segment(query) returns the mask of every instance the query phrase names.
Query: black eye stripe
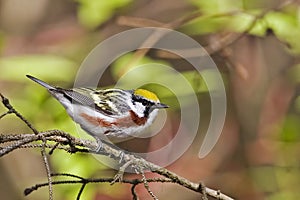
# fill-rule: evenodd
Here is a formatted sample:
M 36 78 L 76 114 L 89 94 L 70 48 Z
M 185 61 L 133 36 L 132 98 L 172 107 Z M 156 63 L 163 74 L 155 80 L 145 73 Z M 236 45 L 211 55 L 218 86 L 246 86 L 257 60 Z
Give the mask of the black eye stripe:
M 143 106 L 150 107 L 154 105 L 155 105 L 155 103 L 144 98 L 140 96 L 132 94 L 132 102 L 135 106 L 135 102 L 138 102 L 142 104 Z
M 149 104 L 148 101 L 147 101 L 143 99 L 141 103 L 143 103 L 141 104 L 145 106 Z

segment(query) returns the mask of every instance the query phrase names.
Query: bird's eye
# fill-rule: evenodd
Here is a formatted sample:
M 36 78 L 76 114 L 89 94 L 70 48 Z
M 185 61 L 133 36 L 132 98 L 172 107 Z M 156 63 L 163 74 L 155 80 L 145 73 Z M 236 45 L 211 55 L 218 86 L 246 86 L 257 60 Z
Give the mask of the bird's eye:
M 143 106 L 145 106 L 149 103 L 145 100 L 143 100 L 142 103 Z

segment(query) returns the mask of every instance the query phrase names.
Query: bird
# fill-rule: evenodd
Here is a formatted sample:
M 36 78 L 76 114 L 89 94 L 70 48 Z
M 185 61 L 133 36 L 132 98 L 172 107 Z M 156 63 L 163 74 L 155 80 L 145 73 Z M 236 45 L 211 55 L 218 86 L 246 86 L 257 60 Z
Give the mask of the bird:
M 84 87 L 65 89 L 53 86 L 31 75 L 26 75 L 28 78 L 46 88 L 51 95 L 59 101 L 66 110 L 68 114 L 76 123 L 80 125 L 83 130 L 95 138 L 99 142 L 105 140 L 114 143 L 122 142 L 131 138 L 136 134 L 142 132 L 153 123 L 160 109 L 168 108 L 169 106 L 160 102 L 160 101 L 156 94 L 146 89 L 136 89 L 128 90 L 115 88 L 101 89 L 96 89 Z

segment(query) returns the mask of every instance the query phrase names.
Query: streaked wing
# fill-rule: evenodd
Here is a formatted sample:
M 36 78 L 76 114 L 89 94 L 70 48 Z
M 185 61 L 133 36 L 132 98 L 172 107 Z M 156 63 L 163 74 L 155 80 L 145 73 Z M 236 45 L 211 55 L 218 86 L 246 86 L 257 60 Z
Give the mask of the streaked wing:
M 112 114 L 120 116 L 128 114 L 128 112 L 130 108 L 127 101 L 131 97 L 131 93 L 127 91 L 121 90 L 122 89 L 110 88 L 112 89 L 101 90 L 97 90 L 92 93 L 94 99 L 96 104 L 100 107 L 104 108 L 108 111 L 112 112 Z
M 68 98 L 71 102 L 87 106 L 93 106 L 95 104 L 93 99 L 89 96 L 78 92 L 74 89 L 66 89 L 56 88 L 57 91 L 63 93 L 67 99 Z
M 86 105 L 87 105 L 108 116 L 112 117 L 117 116 L 119 117 L 120 115 L 127 114 L 128 110 L 130 109 L 125 100 L 125 98 L 124 94 L 127 94 L 121 90 L 116 89 L 100 90 L 95 90 L 88 88 L 76 88 L 72 90 L 73 94 L 73 99 L 81 104 Z M 121 98 L 120 95 L 124 95 Z

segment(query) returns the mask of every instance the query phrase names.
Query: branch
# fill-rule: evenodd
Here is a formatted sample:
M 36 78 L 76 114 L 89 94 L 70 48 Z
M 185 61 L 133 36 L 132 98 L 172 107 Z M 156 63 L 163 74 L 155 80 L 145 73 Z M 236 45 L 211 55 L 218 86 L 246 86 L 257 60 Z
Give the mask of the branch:
M 82 189 L 83 187 L 84 188 L 86 184 L 91 183 L 110 183 L 114 181 L 114 178 L 85 178 L 71 174 L 65 173 L 56 173 L 58 174 L 53 174 L 50 176 L 55 177 L 67 177 L 76 179 L 78 180 L 67 180 L 53 181 L 52 185 L 71 184 L 82 184 L 82 187 L 81 187 L 79 193 L 78 191 L 77 199 L 79 198 L 82 193 Z M 35 191 L 48 185 L 48 183 L 41 183 L 33 186 L 24 190 L 24 195 L 28 195 L 34 191 Z M 124 179 L 119 182 L 121 183 L 130 184 L 134 187 L 140 184 L 144 183 L 142 179 Z M 175 183 L 171 180 L 166 178 L 152 178 L 150 179 L 146 179 L 147 182 L 151 183 L 155 182 L 156 183 Z
M 118 149 L 112 147 L 104 143 L 102 148 L 100 152 L 97 152 L 93 149 L 96 149 L 98 145 L 97 142 L 75 138 L 69 134 L 59 130 L 50 130 L 48 131 L 40 132 L 39 135 L 31 134 L 7 135 L 0 135 L 0 145 L 13 142 L 11 144 L 0 148 L 0 157 L 1 157 L 15 150 L 23 148 L 40 148 L 42 144 L 34 144 L 37 142 L 43 143 L 43 137 L 46 141 L 59 143 L 58 149 L 64 150 L 70 153 L 79 153 L 77 152 L 86 153 L 109 155 L 116 159 L 122 153 L 124 154 L 123 159 L 124 163 L 130 162 L 137 166 L 143 166 L 143 168 L 168 178 L 169 182 L 176 183 L 186 188 L 199 193 L 204 192 L 209 196 L 219 199 L 227 200 L 232 199 L 224 194 L 214 190 L 207 187 L 203 191 L 202 184 L 194 183 L 166 169 L 154 164 L 147 161 L 146 160 L 124 152 Z M 49 145 L 49 144 L 44 147 L 47 148 L 51 148 L 55 145 Z M 114 177 L 110 179 L 106 179 L 110 182 L 114 181 Z M 54 181 L 53 180 L 52 184 L 60 184 Z M 89 179 L 85 179 L 91 182 L 96 182 Z M 121 180 L 121 182 L 125 182 L 128 180 Z M 140 183 L 144 183 L 142 179 Z M 147 178 L 147 182 L 150 182 Z M 79 181 L 78 183 L 83 183 Z
M 34 134 L 0 134 L 0 158 L 16 150 L 24 148 L 37 148 L 41 149 L 48 178 L 48 183 L 38 184 L 30 188 L 28 188 L 23 192 L 27 195 L 41 187 L 49 185 L 49 199 L 53 199 L 53 194 L 52 185 L 59 184 L 68 184 L 81 183 L 82 185 L 78 194 L 77 199 L 79 199 L 87 183 L 91 183 L 108 182 L 112 183 L 116 182 L 116 178 L 121 182 L 128 183 L 133 185 L 131 190 L 134 199 L 138 199 L 135 190 L 135 186 L 141 183 L 143 183 L 149 194 L 155 199 L 157 199 L 153 192 L 149 188 L 148 182 L 166 182 L 175 183 L 190 190 L 200 193 L 204 197 L 207 195 L 217 199 L 228 200 L 233 199 L 217 191 L 204 186 L 202 183 L 194 183 L 168 170 L 150 162 L 149 162 L 142 158 L 125 152 L 110 144 L 105 143 L 104 142 L 100 151 L 96 151 L 98 143 L 93 141 L 76 138 L 69 134 L 60 130 L 50 130 L 41 132 L 35 131 L 36 129 L 20 114 L 12 107 L 7 98 L 0 94 L 3 105 L 10 111 L 2 114 L 0 119 L 9 114 L 14 114 L 25 123 L 28 127 L 32 127 Z M 123 173 L 122 172 L 117 174 L 115 178 L 102 179 L 86 179 L 75 175 L 65 174 L 51 174 L 50 171 L 49 163 L 46 156 L 46 148 L 50 150 L 51 154 L 56 149 L 63 150 L 69 153 L 78 153 L 99 154 L 108 156 L 118 161 L 121 154 L 122 156 L 121 162 L 125 164 L 121 167 L 125 172 L 125 168 L 131 166 L 137 173 L 142 175 L 142 179 L 123 180 L 122 176 L 117 176 Z M 165 179 L 146 179 L 144 172 L 146 170 L 147 170 L 165 177 Z M 68 176 L 79 179 L 74 181 L 52 181 L 52 176 Z

